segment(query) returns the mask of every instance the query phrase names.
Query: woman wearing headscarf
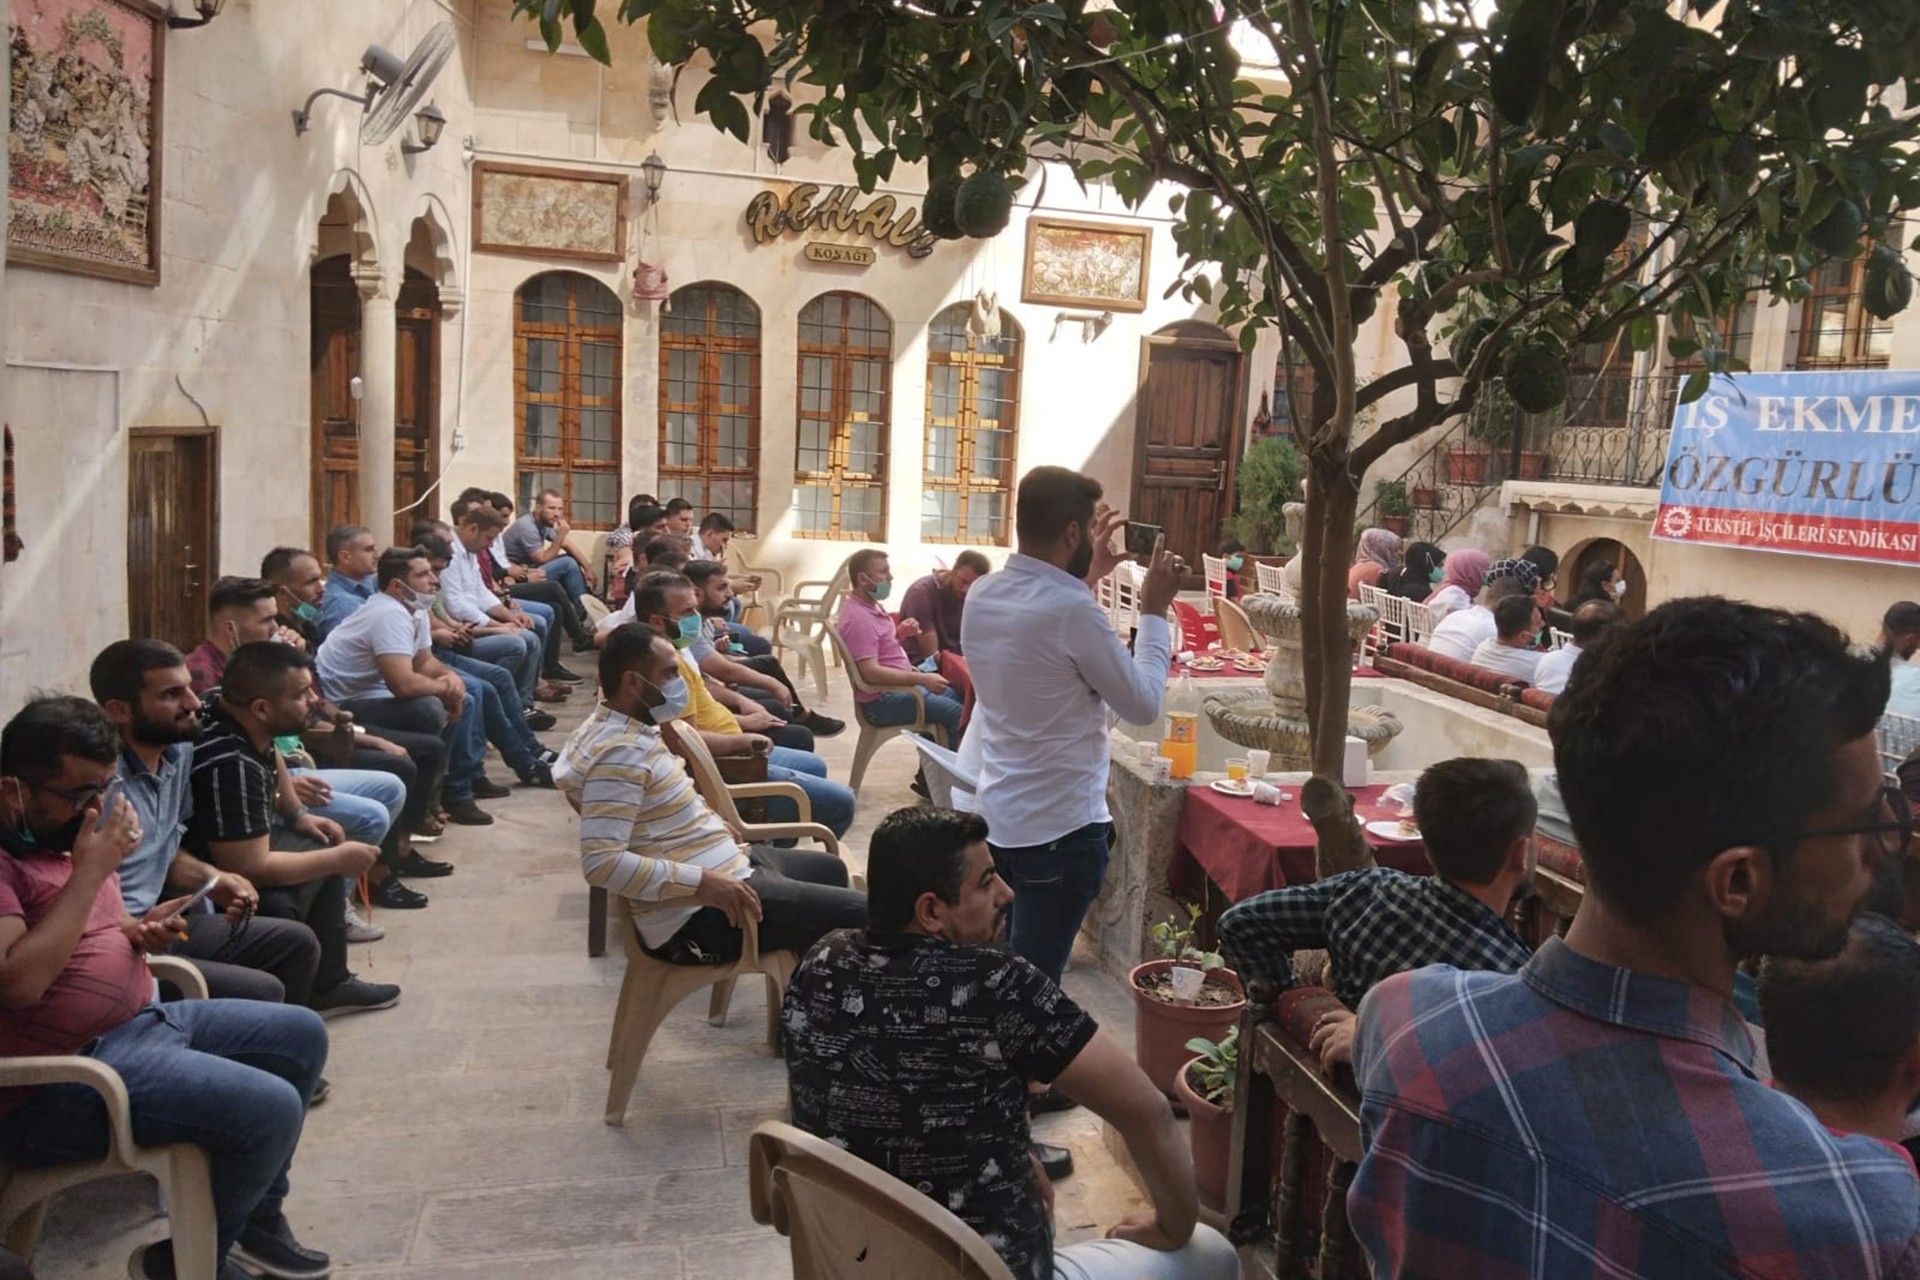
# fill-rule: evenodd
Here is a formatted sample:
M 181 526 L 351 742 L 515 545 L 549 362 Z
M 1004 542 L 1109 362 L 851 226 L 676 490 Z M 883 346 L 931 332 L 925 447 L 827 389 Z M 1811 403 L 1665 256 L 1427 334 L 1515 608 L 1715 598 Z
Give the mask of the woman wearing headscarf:
M 1383 574 L 1398 568 L 1400 562 L 1401 540 L 1397 534 L 1383 528 L 1369 528 L 1360 533 L 1355 560 L 1348 573 L 1349 598 L 1358 600 L 1360 595 L 1359 589 L 1362 585 L 1377 586 Z
M 1520 558 L 1534 566 L 1539 576 L 1539 585 L 1534 593 L 1535 601 L 1549 625 L 1570 630 L 1570 614 L 1558 603 L 1555 592 L 1559 559 L 1557 553 L 1544 546 L 1532 546 L 1523 551 Z
M 1436 622 L 1448 614 L 1470 606 L 1484 585 L 1491 562 L 1486 553 L 1472 548 L 1463 548 L 1449 553 L 1444 560 L 1442 584 L 1425 602 Z
M 1382 576 L 1379 585 L 1391 594 L 1417 602 L 1424 602 L 1433 594 L 1443 577 L 1444 552 L 1435 544 L 1428 542 L 1413 542 L 1405 548 L 1404 562 L 1401 567 Z

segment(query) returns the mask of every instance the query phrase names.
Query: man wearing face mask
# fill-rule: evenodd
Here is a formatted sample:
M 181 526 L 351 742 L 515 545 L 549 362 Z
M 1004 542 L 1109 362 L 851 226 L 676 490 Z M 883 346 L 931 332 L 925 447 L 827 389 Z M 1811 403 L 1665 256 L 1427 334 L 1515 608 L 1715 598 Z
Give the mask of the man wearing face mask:
M 923 698 L 927 722 L 945 727 L 950 748 L 959 742 L 964 703 L 945 678 L 934 672 L 917 669 L 901 642 L 914 640 L 920 633 L 919 623 L 911 618 L 896 620 L 881 604 L 891 595 L 892 575 L 886 551 L 868 548 L 853 553 L 848 560 L 849 590 L 834 623 L 849 657 L 855 663 L 864 682 L 879 692 L 855 692 L 867 721 L 879 727 L 914 723 Z M 918 687 L 922 699 L 907 691 Z
M 321 637 L 316 627 L 327 581 L 317 558 L 304 549 L 280 545 L 270 550 L 261 562 L 260 577 L 275 586 L 276 624 L 302 637 L 309 654 L 317 649 Z
M 1472 665 L 1501 673 L 1531 683 L 1543 656 L 1537 645 L 1545 627 L 1540 607 L 1531 595 L 1515 595 L 1498 602 L 1493 611 L 1496 635 L 1476 646 L 1469 659 Z
M 1159 717 L 1172 648 L 1165 614 L 1176 593 L 1181 565 L 1163 546 L 1155 546 L 1142 589 L 1134 651 L 1130 653 L 1095 600 L 1090 585 L 1110 573 L 1122 558 L 1111 546 L 1124 517 L 1099 506 L 1102 487 L 1089 477 L 1059 467 L 1040 467 L 1024 476 L 1017 491 L 1015 517 L 1018 550 L 1002 569 L 973 585 L 963 623 L 963 639 L 977 696 L 971 732 L 985 735 L 978 795 L 1000 873 L 1016 891 L 1009 937 L 1013 949 L 1058 983 L 1084 916 L 1100 890 L 1108 858 L 1112 819 L 1106 802 L 1109 714 L 1143 726 Z
M 635 926 L 648 953 L 674 964 L 726 963 L 740 956 L 742 925 L 756 921 L 761 952 L 785 949 L 803 952 L 828 931 L 865 923 L 866 896 L 852 889 L 845 865 L 832 854 L 745 844 L 702 800 L 681 762 L 664 744 L 659 726 L 686 713 L 691 696 L 674 647 L 658 632 L 643 624 L 630 622 L 605 637 L 598 668 L 603 700 L 569 739 L 555 772 L 556 781 L 581 814 L 580 839 L 582 870 L 589 883 L 629 898 L 636 912 Z

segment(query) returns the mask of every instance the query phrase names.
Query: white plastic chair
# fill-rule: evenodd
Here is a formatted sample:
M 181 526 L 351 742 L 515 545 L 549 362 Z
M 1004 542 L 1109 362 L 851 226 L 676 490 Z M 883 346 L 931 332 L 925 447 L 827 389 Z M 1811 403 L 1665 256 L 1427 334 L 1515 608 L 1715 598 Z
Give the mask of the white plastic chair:
M 1111 624 L 1114 622 L 1117 604 L 1117 589 L 1111 574 L 1098 580 L 1094 586 L 1097 603 Z
M 966 767 L 959 754 L 929 739 L 915 735 L 909 739 L 922 756 L 922 769 L 933 804 L 938 807 L 966 811 L 976 811 L 976 798 L 979 787 L 978 777 Z
M 1553 650 L 1560 650 L 1572 642 L 1572 633 L 1558 628 L 1549 628 Z
M 1139 617 L 1139 602 L 1144 575 L 1144 568 L 1133 561 L 1124 561 L 1115 567 L 1111 576 L 1114 584 L 1115 598 L 1113 617 L 1116 631 L 1124 640 L 1137 628 Z
M 1428 644 L 1439 619 L 1434 615 L 1434 611 L 1425 603 L 1408 600 L 1405 604 L 1405 608 L 1408 642 L 1424 646 Z
M 85 1183 L 128 1173 L 145 1173 L 156 1180 L 164 1192 L 176 1273 L 183 1280 L 216 1280 L 217 1224 L 206 1153 L 201 1147 L 184 1143 L 156 1146 L 135 1145 L 131 1128 L 131 1107 L 125 1083 L 116 1070 L 95 1059 L 75 1054 L 0 1058 L 0 1089 L 61 1083 L 87 1086 L 100 1095 L 107 1112 L 108 1150 L 99 1157 L 37 1167 L 15 1167 L 0 1161 L 0 1232 L 7 1250 L 30 1262 L 50 1200 L 60 1192 Z M 208 992 L 202 975 L 191 963 L 172 957 L 151 957 L 148 964 L 154 975 L 178 987 L 186 999 L 206 999 Z
M 1206 593 L 1210 602 L 1227 598 L 1227 582 L 1229 575 L 1225 558 L 1202 553 L 1202 559 Z
M 1275 594 L 1289 598 L 1293 595 L 1284 580 L 1284 565 L 1259 562 L 1256 566 L 1256 579 L 1258 588 L 1261 592 Z
M 1374 658 L 1383 653 L 1392 645 L 1406 640 L 1409 632 L 1408 616 L 1405 607 L 1410 601 L 1378 587 L 1362 584 L 1359 589 L 1362 602 L 1376 607 L 1380 612 L 1380 618 L 1363 639 L 1361 653 L 1363 664 L 1371 665 Z
M 1877 729 L 1878 744 L 1887 776 L 1892 780 L 1899 765 L 1920 749 L 1920 719 L 1887 712 L 1882 718 Z

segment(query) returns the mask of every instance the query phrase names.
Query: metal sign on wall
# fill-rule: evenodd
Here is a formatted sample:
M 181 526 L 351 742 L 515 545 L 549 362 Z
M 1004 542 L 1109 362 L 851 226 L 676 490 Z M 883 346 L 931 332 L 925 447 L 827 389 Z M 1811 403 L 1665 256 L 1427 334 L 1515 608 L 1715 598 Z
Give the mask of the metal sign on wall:
M 1700 400 L 1677 407 L 1653 535 L 1659 539 L 1894 564 L 1920 565 L 1920 370 L 1837 370 L 1717 376 Z
M 859 189 L 842 185 L 824 189 L 819 184 L 800 183 L 783 195 L 770 189 L 755 194 L 746 205 L 745 217 L 751 238 L 756 245 L 769 243 L 783 234 L 828 233 L 850 234 L 905 250 L 910 258 L 928 257 L 938 239 L 922 225 L 918 207 L 902 207 L 894 196 L 882 194 L 862 202 Z M 822 258 L 811 252 L 815 244 L 822 248 L 835 247 L 814 241 L 806 256 L 822 261 L 857 262 L 858 258 Z

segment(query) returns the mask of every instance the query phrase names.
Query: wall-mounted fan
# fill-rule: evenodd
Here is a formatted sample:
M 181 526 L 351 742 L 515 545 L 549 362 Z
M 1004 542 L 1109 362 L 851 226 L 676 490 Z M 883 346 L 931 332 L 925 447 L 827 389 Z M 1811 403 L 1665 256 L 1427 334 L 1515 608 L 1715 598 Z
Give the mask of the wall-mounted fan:
M 444 21 L 434 25 L 405 61 L 380 45 L 368 45 L 359 66 L 368 78 L 363 95 L 326 87 L 313 92 L 300 109 L 293 113 L 296 134 L 304 134 L 311 124 L 311 108 L 321 96 L 335 96 L 359 103 L 364 107 L 361 129 L 361 143 L 378 146 L 388 140 L 420 103 L 453 52 L 456 40 L 453 24 Z

